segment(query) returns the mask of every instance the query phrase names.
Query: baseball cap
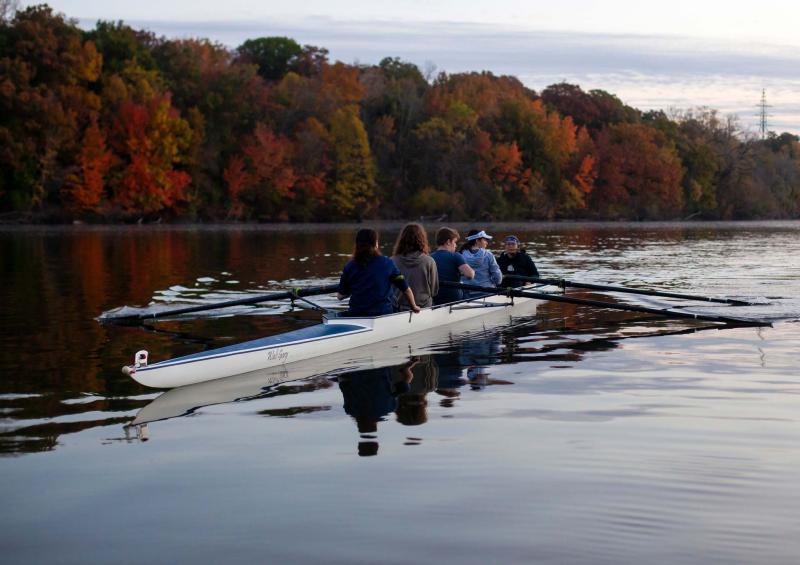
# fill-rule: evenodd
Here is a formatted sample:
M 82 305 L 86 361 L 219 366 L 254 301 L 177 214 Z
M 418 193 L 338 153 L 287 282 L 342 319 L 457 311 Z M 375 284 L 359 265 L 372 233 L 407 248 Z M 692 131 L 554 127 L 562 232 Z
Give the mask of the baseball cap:
M 504 240 L 505 243 L 515 243 L 519 245 L 520 241 L 517 237 L 513 235 L 508 235 Z
M 471 241 L 479 239 L 485 239 L 490 240 L 494 238 L 488 234 L 484 231 L 482 230 L 477 233 L 473 235 L 467 236 L 466 239 L 467 241 Z

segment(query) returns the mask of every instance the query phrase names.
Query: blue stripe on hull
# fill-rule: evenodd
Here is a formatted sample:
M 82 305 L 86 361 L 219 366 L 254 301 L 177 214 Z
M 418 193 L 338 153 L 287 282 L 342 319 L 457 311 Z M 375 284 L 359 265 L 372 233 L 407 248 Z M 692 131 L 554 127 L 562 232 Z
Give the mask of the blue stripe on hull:
M 369 329 L 360 325 L 338 324 L 320 324 L 309 327 L 219 348 L 200 352 L 155 363 L 137 370 L 140 371 L 200 360 L 205 358 L 223 356 L 251 350 L 266 349 L 278 346 L 282 346 L 299 342 L 308 341 L 345 335 L 351 333 L 358 333 Z

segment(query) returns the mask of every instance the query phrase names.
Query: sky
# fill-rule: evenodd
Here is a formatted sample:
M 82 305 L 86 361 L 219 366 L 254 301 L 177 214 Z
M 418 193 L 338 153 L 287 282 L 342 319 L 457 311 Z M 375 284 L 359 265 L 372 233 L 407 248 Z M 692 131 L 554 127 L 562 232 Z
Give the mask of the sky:
M 370 0 L 304 0 L 300 2 L 265 0 L 172 0 L 168 2 L 152 0 L 51 0 L 49 4 L 89 29 L 98 19 L 117 20 L 170 37 L 206 37 L 234 48 L 248 38 L 275 35 L 293 37 L 297 42 L 329 48 L 331 60 L 372 64 L 387 56 L 397 56 L 432 72 L 489 71 L 514 75 L 536 91 L 563 79 L 587 90 L 598 88 L 612 92 L 628 104 L 641 109 L 685 110 L 704 105 L 738 117 L 743 129 L 755 132 L 762 89 L 766 91 L 770 130 L 800 134 L 800 1 L 637 0 L 490 0 Z

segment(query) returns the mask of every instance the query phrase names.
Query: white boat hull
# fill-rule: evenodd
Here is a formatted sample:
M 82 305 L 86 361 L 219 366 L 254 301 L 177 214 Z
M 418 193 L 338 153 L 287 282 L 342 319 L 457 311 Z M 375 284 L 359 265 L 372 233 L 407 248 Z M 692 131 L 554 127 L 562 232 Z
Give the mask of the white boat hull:
M 158 388 L 174 388 L 277 367 L 372 344 L 452 324 L 491 313 L 505 312 L 508 316 L 516 306 L 527 303 L 539 303 L 536 299 L 522 298 L 510 299 L 504 296 L 491 295 L 481 299 L 424 309 L 418 314 L 403 312 L 376 317 L 355 318 L 345 317 L 325 318 L 322 324 L 301 330 L 146 365 L 147 352 L 137 352 L 137 359 L 144 361 L 122 368 L 124 372 L 143 385 Z
M 411 357 L 431 354 L 452 348 L 454 344 L 478 336 L 482 339 L 490 339 L 486 332 L 515 323 L 520 318 L 528 318 L 536 314 L 536 303 L 517 304 L 511 317 L 509 312 L 495 312 L 491 314 L 462 321 L 456 324 L 441 327 L 377 343 L 333 353 L 322 358 L 314 358 L 221 379 L 175 388 L 165 392 L 139 411 L 131 425 L 137 425 L 186 415 L 206 406 L 245 400 L 259 397 L 272 387 L 282 383 L 317 377 L 330 377 L 349 372 L 402 365 Z

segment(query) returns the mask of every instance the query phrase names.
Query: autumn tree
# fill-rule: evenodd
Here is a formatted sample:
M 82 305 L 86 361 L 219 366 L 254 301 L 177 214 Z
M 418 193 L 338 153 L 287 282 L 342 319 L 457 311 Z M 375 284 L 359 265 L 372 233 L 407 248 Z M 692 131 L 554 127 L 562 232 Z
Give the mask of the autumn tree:
M 343 108 L 336 111 L 331 120 L 330 133 L 331 144 L 334 155 L 334 181 L 329 193 L 328 199 L 334 215 L 346 218 L 361 219 L 370 215 L 377 205 L 375 194 L 374 166 L 365 129 L 358 115 L 350 109 Z
M 113 125 L 113 147 L 121 163 L 114 189 L 115 202 L 121 206 L 124 212 L 135 214 L 149 214 L 173 210 L 185 197 L 184 189 L 191 181 L 191 177 L 178 167 L 184 162 L 187 150 L 191 143 L 192 133 L 188 123 L 180 117 L 178 111 L 171 105 L 169 95 L 160 95 L 143 104 L 127 100 L 118 107 L 118 114 Z
M 639 118 L 638 111 L 624 104 L 614 95 L 602 90 L 592 90 L 586 93 L 577 85 L 562 82 L 547 87 L 541 92 L 541 97 L 545 104 L 565 116 L 570 116 L 575 124 L 585 127 L 592 132 L 600 131 L 605 125 L 623 122 L 637 122 Z
M 84 132 L 82 144 L 79 155 L 76 170 L 68 176 L 62 190 L 65 206 L 74 213 L 79 214 L 86 212 L 97 212 L 105 195 L 104 191 L 106 180 L 106 176 L 113 162 L 113 155 L 107 147 L 105 135 L 98 125 L 97 119 L 93 118 L 90 124 Z
M 144 69 L 152 70 L 156 68 L 156 63 L 153 57 L 152 51 L 160 42 L 152 32 L 137 30 L 120 21 L 115 22 L 100 20 L 96 23 L 95 28 L 84 33 L 84 38 L 92 42 L 96 47 L 102 56 L 104 73 L 109 74 L 120 73 L 132 63 Z
M 649 220 L 670 219 L 680 217 L 683 201 L 680 183 L 683 173 L 680 161 L 674 149 L 661 132 L 645 125 L 621 123 L 609 126 L 602 131 L 597 139 L 598 163 L 598 173 L 595 190 L 591 194 L 593 209 L 603 217 L 622 219 Z
M 90 87 L 99 78 L 101 59 L 92 43 L 82 40 L 81 32 L 61 14 L 56 14 L 48 6 L 33 6 L 17 12 L 11 26 L 2 26 L 4 49 L 0 57 L 0 141 L 0 209 L 28 210 L 58 203 L 58 195 L 67 175 L 77 160 L 82 131 L 99 108 L 99 99 Z
M 246 163 L 244 159 L 241 155 L 234 155 L 229 160 L 224 170 L 223 175 L 226 185 L 230 201 L 227 218 L 240 219 L 244 213 L 244 206 L 242 200 L 242 193 L 252 185 L 253 181 L 251 175 L 246 169 Z
M 195 133 L 193 145 L 190 150 L 191 158 L 186 170 L 191 174 L 193 181 L 189 189 L 193 205 L 203 215 L 213 214 L 225 207 L 225 195 L 222 189 L 225 185 L 224 170 L 229 159 L 240 152 L 241 141 L 253 131 L 257 123 L 266 120 L 269 114 L 268 90 L 253 64 L 233 64 L 231 53 L 221 45 L 205 40 L 166 40 L 153 49 L 153 56 L 158 65 L 166 89 L 172 93 L 173 104 L 180 108 Z

